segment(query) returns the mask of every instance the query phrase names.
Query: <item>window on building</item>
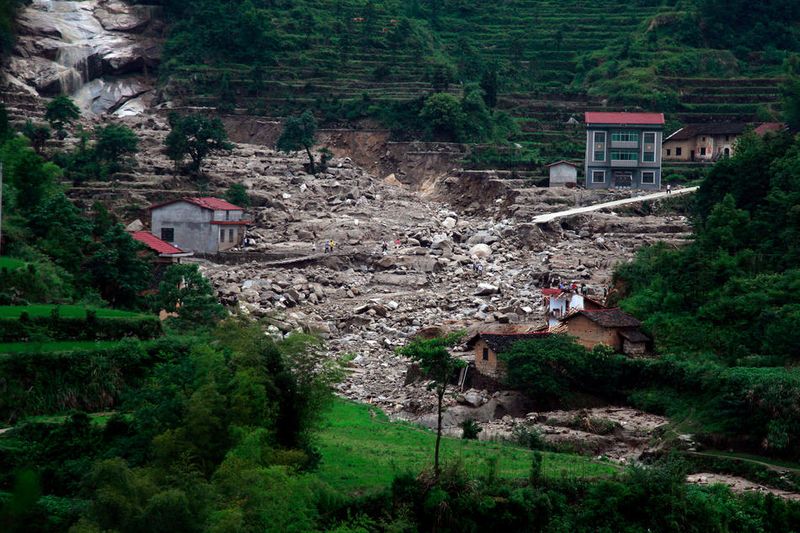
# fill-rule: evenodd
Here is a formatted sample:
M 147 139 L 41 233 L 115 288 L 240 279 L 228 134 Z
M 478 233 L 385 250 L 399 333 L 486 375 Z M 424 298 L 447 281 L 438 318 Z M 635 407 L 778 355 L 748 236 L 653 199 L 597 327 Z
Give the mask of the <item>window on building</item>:
M 706 137 L 702 137 L 702 141 L 705 142 L 706 141 Z
M 619 131 L 617 132 L 612 132 L 611 137 L 612 142 L 638 142 L 638 133 L 634 131 Z
M 483 348 L 482 357 L 483 360 L 486 361 L 489 359 L 489 349 L 487 348 Z
M 225 229 L 220 229 L 220 242 L 225 242 Z
M 666 154 L 667 156 L 671 156 L 671 149 L 666 149 Z
M 636 152 L 628 151 L 611 151 L 610 155 L 611 161 L 617 160 L 636 161 L 638 155 Z
M 653 171 L 643 171 L 642 174 L 642 178 L 641 180 L 642 184 L 655 184 L 655 172 Z
M 729 140 L 729 135 L 726 135 L 725 137 L 725 141 L 728 142 Z
M 229 242 L 234 242 L 234 229 L 229 229 Z
M 605 161 L 605 156 L 606 132 L 594 132 L 593 157 L 593 161 L 600 162 Z
M 592 183 L 604 183 L 605 181 L 605 171 L 601 170 L 596 170 L 592 172 Z
M 706 147 L 701 147 L 700 150 L 700 155 L 705 156 L 706 154 Z
M 161 238 L 163 241 L 170 242 L 174 242 L 174 228 L 170 228 L 162 227 L 161 230 Z
M 642 161 L 645 162 L 654 162 L 656 158 L 656 132 L 645 132 L 643 136 Z
M 675 155 L 677 156 L 681 156 L 682 154 L 682 148 L 680 147 L 676 147 L 675 151 L 676 149 Z
M 225 221 L 230 220 L 230 211 L 225 210 Z

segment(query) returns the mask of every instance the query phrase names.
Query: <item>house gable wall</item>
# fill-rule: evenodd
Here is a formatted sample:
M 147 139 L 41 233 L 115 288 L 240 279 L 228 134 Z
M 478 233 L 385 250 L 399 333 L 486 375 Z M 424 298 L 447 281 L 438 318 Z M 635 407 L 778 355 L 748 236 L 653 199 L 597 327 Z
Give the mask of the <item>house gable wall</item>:
M 568 184 L 575 184 L 577 181 L 577 168 L 571 165 L 562 163 L 554 165 L 549 168 L 549 172 L 550 186 L 562 186 Z
M 496 353 L 490 348 L 484 340 L 478 340 L 475 344 L 474 348 L 475 352 L 475 364 L 477 371 L 482 374 L 496 378 L 502 378 L 505 374 L 505 366 L 503 362 L 499 361 Z M 488 359 L 484 361 L 483 356 L 484 348 L 488 349 Z
M 605 328 L 583 316 L 579 315 L 572 318 L 566 322 L 568 334 L 575 337 L 578 343 L 590 350 L 599 344 L 604 344 L 613 348 L 618 351 L 621 351 L 622 345 L 620 337 L 615 329 L 611 328 Z
M 151 213 L 151 232 L 160 238 L 162 228 L 174 228 L 174 238 L 173 243 L 184 250 L 205 253 L 215 253 L 219 251 L 219 234 L 218 227 L 211 224 L 213 211 L 202 208 L 190 202 L 180 201 L 154 208 Z

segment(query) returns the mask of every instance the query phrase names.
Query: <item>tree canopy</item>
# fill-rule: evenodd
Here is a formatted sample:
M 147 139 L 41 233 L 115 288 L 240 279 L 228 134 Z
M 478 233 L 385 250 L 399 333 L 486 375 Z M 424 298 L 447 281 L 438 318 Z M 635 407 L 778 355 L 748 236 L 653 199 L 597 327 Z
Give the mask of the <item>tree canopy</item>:
M 183 116 L 172 114 L 169 119 L 171 130 L 165 140 L 167 154 L 178 167 L 187 156 L 191 159 L 190 170 L 194 175 L 200 173 L 203 160 L 210 154 L 229 152 L 234 147 L 228 140 L 227 133 L 222 122 L 219 118 L 211 118 L 201 115 L 195 114 Z

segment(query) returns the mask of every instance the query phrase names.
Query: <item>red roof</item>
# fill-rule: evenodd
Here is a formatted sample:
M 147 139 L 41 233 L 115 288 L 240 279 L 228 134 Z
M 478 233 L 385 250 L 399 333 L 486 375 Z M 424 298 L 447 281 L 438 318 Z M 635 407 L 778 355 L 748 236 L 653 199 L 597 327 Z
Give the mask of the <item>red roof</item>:
M 786 129 L 786 124 L 778 122 L 766 122 L 768 123 L 763 123 L 756 127 L 754 131 L 757 135 L 762 136 L 768 133 L 780 131 Z
M 157 237 L 148 231 L 137 231 L 132 234 L 132 237 L 136 240 L 142 243 L 155 252 L 161 254 L 175 254 L 184 253 L 183 250 Z
M 214 225 L 246 225 L 252 222 L 251 220 L 246 220 L 241 220 L 236 221 L 226 220 L 212 220 L 210 223 Z
M 639 125 L 663 125 L 665 121 L 663 113 L 638 113 L 616 112 L 585 112 L 585 122 L 588 124 L 616 124 Z
M 544 296 L 555 296 L 559 295 L 562 291 L 561 289 L 555 288 L 542 288 L 541 291 Z
M 245 210 L 241 207 L 237 206 L 222 199 L 211 197 L 203 197 L 197 198 L 185 197 L 157 204 L 151 205 L 149 209 L 153 209 L 168 205 L 173 203 L 183 201 L 195 204 L 204 209 L 217 210 Z

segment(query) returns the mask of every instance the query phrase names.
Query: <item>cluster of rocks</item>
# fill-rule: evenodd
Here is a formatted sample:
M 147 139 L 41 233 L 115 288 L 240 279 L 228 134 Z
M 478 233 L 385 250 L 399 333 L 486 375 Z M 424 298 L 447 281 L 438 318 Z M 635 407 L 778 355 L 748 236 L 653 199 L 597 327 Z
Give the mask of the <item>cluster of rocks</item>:
M 142 112 L 152 91 L 152 84 L 146 75 L 147 70 L 152 70 L 160 61 L 160 35 L 164 26 L 156 15 L 158 7 L 128 4 L 118 0 L 35 0 L 20 10 L 17 22 L 19 35 L 5 71 L 11 88 L 35 95 L 53 96 L 64 93 L 71 95 L 86 113 L 102 114 L 113 110 L 122 115 Z
M 524 325 L 531 328 L 545 324 L 541 289 L 560 280 L 578 280 L 601 297 L 616 263 L 629 259 L 644 244 L 665 238 L 677 242 L 688 234 L 688 223 L 679 216 L 626 217 L 595 213 L 544 225 L 532 224 L 509 209 L 497 209 L 490 213 L 457 208 L 443 197 L 428 200 L 400 185 L 377 179 L 347 158 L 332 158 L 327 168 L 309 175 L 304 154 L 282 154 L 262 146 L 237 144 L 231 155 L 209 156 L 203 167 L 217 196 L 234 182 L 245 185 L 253 205 L 246 215 L 255 222 L 248 230 L 248 247 L 231 251 L 218 260 L 199 262 L 226 305 L 266 321 L 270 334 L 280 337 L 295 331 L 315 332 L 326 338 L 330 357 L 347 357 L 350 372 L 338 389 L 343 396 L 377 405 L 390 414 L 420 421 L 430 420 L 435 400 L 424 382 L 409 373 L 409 362 L 395 351 L 424 328 L 432 326 L 476 332 Z M 184 185 L 173 176 L 173 165 L 162 153 L 162 141 L 168 130 L 164 116 L 142 116 L 122 119 L 143 137 L 130 187 L 115 182 L 113 198 L 121 206 L 146 205 L 169 194 L 184 195 Z M 527 410 L 515 407 L 512 395 L 456 391 L 446 399 L 452 416 L 447 422 L 455 432 L 460 415 L 479 416 L 486 428 L 485 435 L 503 436 L 507 425 L 524 419 Z M 561 207 L 575 194 L 567 189 L 542 195 Z M 324 249 L 333 240 L 333 252 Z M 92 192 L 99 195 L 101 183 Z

